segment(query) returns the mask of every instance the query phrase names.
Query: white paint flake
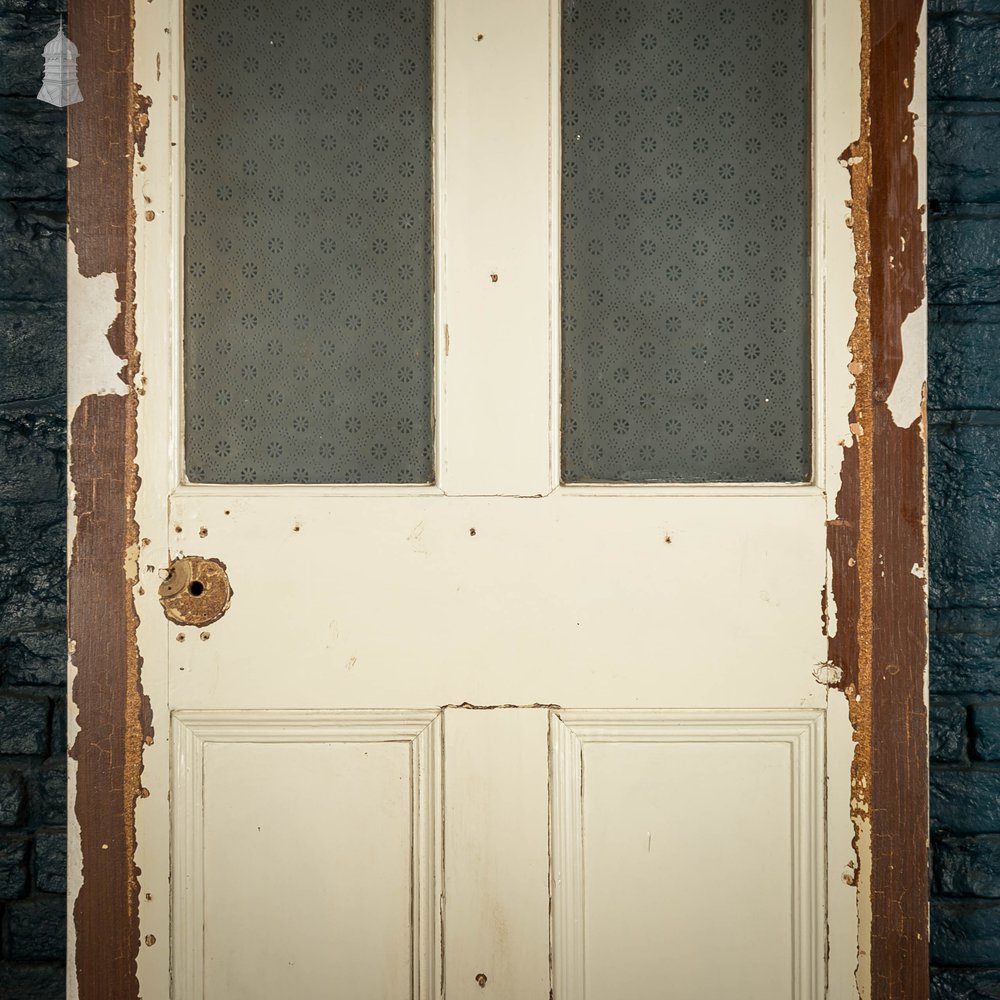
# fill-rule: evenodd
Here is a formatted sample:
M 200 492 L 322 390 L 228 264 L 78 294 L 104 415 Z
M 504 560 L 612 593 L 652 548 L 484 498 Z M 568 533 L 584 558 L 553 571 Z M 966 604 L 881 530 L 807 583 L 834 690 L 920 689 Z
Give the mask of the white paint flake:
M 68 303 L 68 397 L 71 414 L 86 395 L 127 394 L 128 388 L 118 375 L 125 363 L 111 348 L 106 335 L 121 311 L 121 302 L 117 299 L 118 279 L 114 273 L 105 273 L 92 277 L 85 277 L 80 273 L 78 256 L 73 240 L 68 241 L 67 297 Z
M 908 428 L 920 417 L 926 366 L 925 356 L 927 329 L 927 310 L 922 306 L 905 318 L 901 329 L 902 349 L 902 362 L 887 402 L 893 421 L 899 428 Z

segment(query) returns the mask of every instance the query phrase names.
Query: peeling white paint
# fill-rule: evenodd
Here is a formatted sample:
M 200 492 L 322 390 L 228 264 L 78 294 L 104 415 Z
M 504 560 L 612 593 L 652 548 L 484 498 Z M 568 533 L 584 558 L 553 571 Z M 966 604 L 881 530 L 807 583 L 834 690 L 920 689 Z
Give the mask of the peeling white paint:
M 104 273 L 91 278 L 80 274 L 78 255 L 73 240 L 68 240 L 67 296 L 68 318 L 67 329 L 69 357 L 73 359 L 68 374 L 68 403 L 71 416 L 85 395 L 126 394 L 129 389 L 119 376 L 125 363 L 111 348 L 107 335 L 123 307 L 117 297 L 118 277 L 113 273 Z
M 902 364 L 887 402 L 894 423 L 901 428 L 908 428 L 921 416 L 923 388 L 926 380 L 926 355 L 927 311 L 926 296 L 921 305 L 904 319 L 901 332 L 903 357 Z M 926 72 L 918 71 L 915 78 L 909 109 L 913 116 L 913 150 L 918 170 L 918 197 L 925 198 L 927 181 L 926 141 L 927 119 Z M 918 66 L 921 50 L 926 51 L 926 24 L 922 19 L 918 34 Z M 921 222 L 922 245 L 919 252 L 925 253 L 927 216 L 926 205 L 922 203 Z M 902 249 L 907 249 L 903 240 Z
M 925 349 L 927 333 L 927 310 L 922 307 L 907 316 L 903 322 L 901 332 L 903 359 L 887 403 L 894 423 L 901 428 L 908 428 L 920 417 L 922 409 L 922 397 L 926 368 Z
M 830 640 L 837 636 L 837 607 L 833 584 L 833 560 L 831 551 L 827 546 L 826 553 L 826 611 L 825 634 Z
M 924 580 L 926 579 L 926 571 L 924 566 L 915 563 L 911 569 L 911 574 L 919 579 Z

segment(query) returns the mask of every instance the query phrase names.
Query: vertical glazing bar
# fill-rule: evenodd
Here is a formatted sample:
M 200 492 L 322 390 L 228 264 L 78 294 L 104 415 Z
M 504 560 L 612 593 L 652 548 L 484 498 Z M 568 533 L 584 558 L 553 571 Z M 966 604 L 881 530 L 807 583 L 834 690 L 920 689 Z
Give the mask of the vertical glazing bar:
M 549 172 L 549 38 L 548 5 L 517 0 L 502 5 L 444 0 L 446 81 L 442 171 L 448 194 L 441 211 L 439 238 L 446 241 L 442 307 L 445 332 L 440 420 L 441 452 L 440 484 L 446 493 L 522 495 L 547 494 L 555 483 L 550 457 Z

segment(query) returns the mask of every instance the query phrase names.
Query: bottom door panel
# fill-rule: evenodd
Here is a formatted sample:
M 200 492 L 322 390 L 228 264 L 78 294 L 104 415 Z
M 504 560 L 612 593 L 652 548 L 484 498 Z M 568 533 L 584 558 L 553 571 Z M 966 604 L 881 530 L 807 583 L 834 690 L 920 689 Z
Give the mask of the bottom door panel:
M 824 984 L 824 714 L 815 710 L 566 710 L 540 706 L 483 708 L 457 706 L 423 711 L 180 711 L 173 716 L 173 967 L 175 1000 L 263 1000 L 347 996 L 375 1000 L 476 1000 L 599 1000 L 626 995 L 632 1000 L 700 1000 L 708 996 L 737 996 L 750 1000 L 819 1000 Z
M 293 712 L 176 713 L 174 714 L 174 858 L 173 867 L 175 1000 L 272 1000 L 276 997 L 319 998 L 333 996 L 431 999 L 439 981 L 440 713 Z
M 594 712 L 554 712 L 551 723 L 552 767 L 553 970 L 555 1000 L 593 1000 L 626 995 L 632 1000 L 701 1000 L 705 997 L 738 996 L 746 1000 L 805 1000 L 822 996 L 823 968 L 824 884 L 822 714 L 816 711 L 684 712 Z

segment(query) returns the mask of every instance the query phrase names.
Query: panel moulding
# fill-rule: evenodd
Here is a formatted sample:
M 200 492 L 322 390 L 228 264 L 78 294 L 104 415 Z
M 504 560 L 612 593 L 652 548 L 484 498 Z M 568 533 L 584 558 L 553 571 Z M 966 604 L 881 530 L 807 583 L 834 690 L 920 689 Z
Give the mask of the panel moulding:
M 787 744 L 789 750 L 792 814 L 792 836 L 793 996 L 798 1000 L 817 1000 L 825 994 L 825 882 L 826 878 L 824 808 L 825 758 L 825 714 L 818 710 L 693 711 L 689 710 L 557 710 L 550 714 L 550 764 L 551 912 L 553 1000 L 583 1000 L 585 996 L 585 922 L 583 809 L 584 773 L 583 754 L 586 744 L 659 743 Z
M 171 780 L 174 809 L 172 840 L 172 887 L 174 918 L 172 934 L 173 971 L 176 1000 L 202 1000 L 204 993 L 204 763 L 207 744 L 407 743 L 410 747 L 412 903 L 412 995 L 415 1000 L 430 1000 L 439 994 L 442 926 L 438 901 L 442 885 L 443 844 L 441 822 L 442 739 L 440 711 L 266 711 L 177 711 L 172 716 L 173 775 Z

